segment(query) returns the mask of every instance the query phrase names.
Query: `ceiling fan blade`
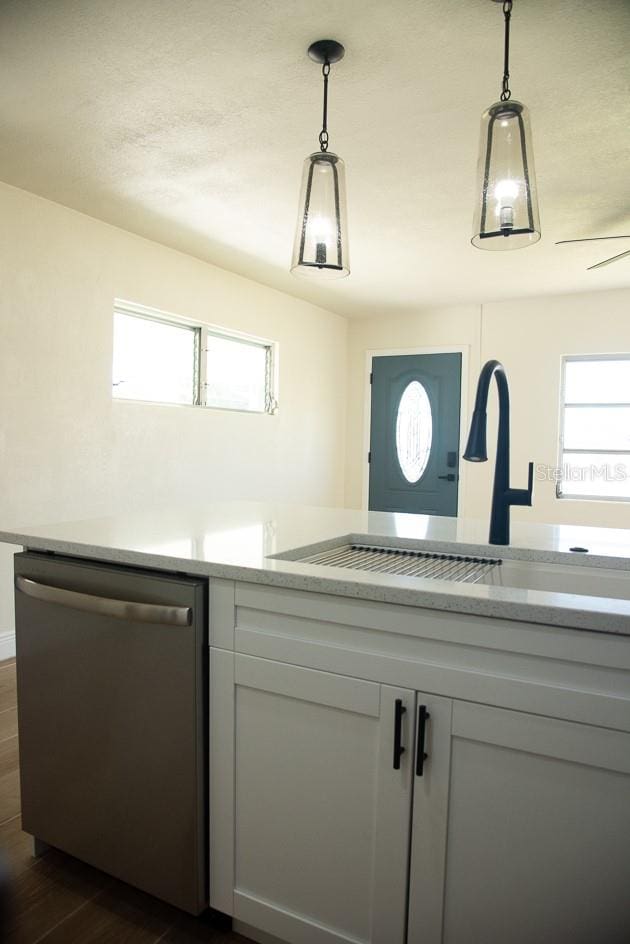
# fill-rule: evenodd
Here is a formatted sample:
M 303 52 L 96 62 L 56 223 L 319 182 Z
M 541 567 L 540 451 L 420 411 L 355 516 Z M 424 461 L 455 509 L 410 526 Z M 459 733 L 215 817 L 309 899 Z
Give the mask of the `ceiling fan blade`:
M 592 241 L 597 241 L 615 239 L 630 239 L 630 235 L 621 235 L 619 236 L 596 237 L 577 239 L 562 240 L 555 243 L 557 245 L 572 243 L 576 243 Z
M 595 269 L 608 265 L 625 257 L 630 256 L 630 250 L 624 252 L 609 258 L 603 261 L 592 266 L 588 267 L 587 271 Z

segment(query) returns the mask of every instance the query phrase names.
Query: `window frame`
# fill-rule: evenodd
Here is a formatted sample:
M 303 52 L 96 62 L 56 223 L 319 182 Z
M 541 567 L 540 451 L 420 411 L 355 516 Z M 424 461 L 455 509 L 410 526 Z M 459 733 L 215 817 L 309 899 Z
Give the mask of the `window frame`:
M 193 402 L 189 404 L 176 403 L 168 400 L 141 400 L 114 396 L 114 386 L 112 377 L 112 400 L 119 402 L 141 403 L 149 405 L 191 408 L 201 408 L 205 410 L 240 413 L 248 415 L 275 415 L 278 410 L 278 342 L 214 324 L 206 323 L 139 304 L 115 298 L 113 309 L 113 318 L 117 314 L 127 315 L 158 323 L 188 328 L 194 331 L 193 394 Z M 265 349 L 265 410 L 253 410 L 236 407 L 210 405 L 206 402 L 207 380 L 207 361 L 206 354 L 208 337 L 218 337 L 223 339 Z M 114 354 L 112 337 L 112 364 Z
M 561 359 L 561 369 L 559 431 L 559 470 L 563 469 L 566 454 L 573 455 L 585 454 L 594 455 L 607 455 L 630 456 L 630 450 L 578 449 L 566 449 L 564 445 L 566 406 L 590 408 L 630 406 L 630 400 L 626 402 L 606 403 L 594 403 L 586 401 L 578 403 L 566 404 L 566 368 L 568 363 L 595 361 L 630 361 L 630 353 L 608 353 L 601 354 L 563 355 Z M 629 503 L 630 497 L 620 496 L 592 495 L 570 493 L 562 490 L 562 477 L 556 482 L 556 498 L 560 500 Z

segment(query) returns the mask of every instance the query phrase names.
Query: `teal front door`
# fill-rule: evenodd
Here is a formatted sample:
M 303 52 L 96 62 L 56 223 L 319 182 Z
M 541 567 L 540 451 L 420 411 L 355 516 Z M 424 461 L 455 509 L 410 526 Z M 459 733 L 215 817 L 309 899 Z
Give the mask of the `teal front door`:
M 369 463 L 369 510 L 453 516 L 457 515 L 459 467 L 461 372 L 461 353 L 376 356 L 372 360 L 370 450 Z

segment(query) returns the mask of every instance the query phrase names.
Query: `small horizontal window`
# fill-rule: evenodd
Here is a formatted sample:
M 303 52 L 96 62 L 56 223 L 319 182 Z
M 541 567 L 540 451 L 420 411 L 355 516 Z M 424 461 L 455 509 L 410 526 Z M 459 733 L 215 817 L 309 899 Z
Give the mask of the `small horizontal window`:
M 146 309 L 116 305 L 114 312 L 114 334 L 112 391 L 114 398 L 264 413 L 274 412 L 276 405 L 274 395 L 274 347 L 272 343 L 207 326 L 164 316 Z
M 198 343 L 198 329 L 134 315 L 121 311 L 114 311 L 113 395 L 117 398 L 192 405 L 196 399 L 196 366 Z
M 557 489 L 557 497 L 587 500 L 630 500 L 630 355 L 565 357 L 563 363 L 560 446 L 560 466 Z
M 269 407 L 270 385 L 269 378 L 271 349 L 267 346 L 208 333 L 206 337 L 206 364 L 205 405 L 213 407 L 261 412 L 266 412 Z

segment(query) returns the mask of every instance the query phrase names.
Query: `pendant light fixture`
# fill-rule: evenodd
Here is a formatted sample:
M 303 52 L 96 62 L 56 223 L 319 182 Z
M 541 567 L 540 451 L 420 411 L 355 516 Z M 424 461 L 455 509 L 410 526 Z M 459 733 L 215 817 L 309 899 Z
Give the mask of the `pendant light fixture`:
M 320 40 L 309 46 L 308 55 L 316 62 L 322 64 L 323 84 L 323 121 L 319 139 L 320 149 L 307 157 L 304 164 L 297 223 L 291 269 L 294 275 L 317 278 L 341 278 L 350 275 L 348 255 L 345 171 L 344 161 L 328 149 L 329 140 L 328 127 L 328 81 L 331 65 L 341 59 L 345 52 L 344 46 L 333 40 Z
M 530 125 L 528 109 L 520 102 L 511 100 L 509 65 L 510 25 L 513 0 L 492 0 L 502 3 L 504 18 L 504 68 L 500 101 L 492 105 L 482 116 L 478 170 L 480 200 L 474 216 L 472 244 L 477 248 L 492 250 L 518 249 L 532 244 L 541 239 Z

